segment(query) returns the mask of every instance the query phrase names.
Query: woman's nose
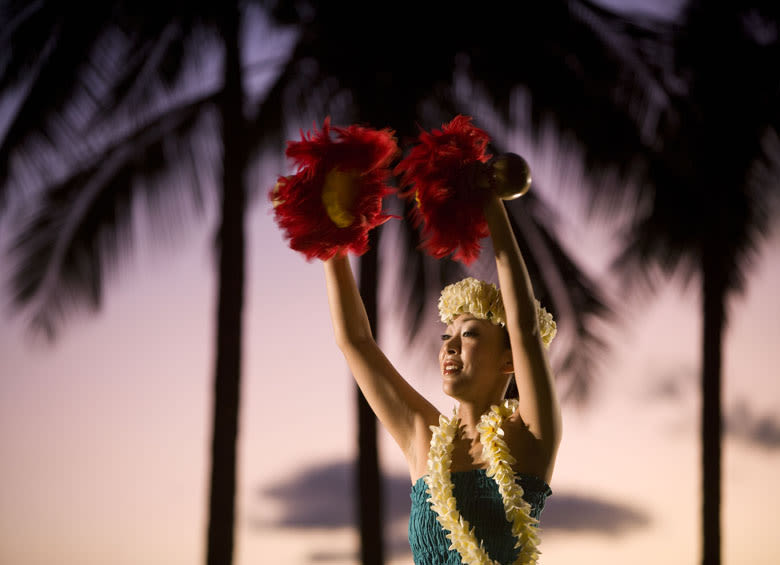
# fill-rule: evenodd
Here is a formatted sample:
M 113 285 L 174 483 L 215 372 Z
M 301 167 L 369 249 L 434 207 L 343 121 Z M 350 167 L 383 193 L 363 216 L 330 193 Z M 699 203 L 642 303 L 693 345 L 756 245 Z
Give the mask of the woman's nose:
M 445 349 L 448 354 L 454 354 L 458 352 L 459 345 L 459 341 L 456 336 L 449 338 L 445 343 Z

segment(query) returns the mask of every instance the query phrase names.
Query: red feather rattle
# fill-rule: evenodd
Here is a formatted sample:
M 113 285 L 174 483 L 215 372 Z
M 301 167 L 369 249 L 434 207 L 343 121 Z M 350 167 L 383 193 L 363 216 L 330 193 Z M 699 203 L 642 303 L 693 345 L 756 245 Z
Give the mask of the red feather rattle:
M 393 217 L 382 212 L 382 198 L 396 190 L 386 184 L 390 171 L 388 166 L 398 153 L 398 147 L 391 129 L 376 130 L 355 125 L 344 128 L 332 127 L 327 117 L 321 130 L 305 135 L 301 131 L 301 140 L 288 142 L 286 153 L 299 168 L 294 175 L 280 177 L 269 195 L 273 203 L 276 222 L 285 233 L 291 248 L 304 254 L 308 260 L 315 258 L 326 260 L 336 255 L 343 255 L 350 251 L 360 256 L 368 250 L 368 232 Z
M 518 155 L 507 153 L 491 159 L 486 150 L 490 138 L 486 132 L 472 124 L 470 117 L 459 115 L 438 130 L 420 133 L 419 142 L 395 168 L 394 173 L 402 174 L 401 185 L 408 188 L 400 193 L 403 198 L 415 198 L 414 221 L 422 230 L 422 247 L 432 256 L 439 259 L 452 254 L 454 259 L 469 265 L 480 255 L 480 240 L 490 234 L 482 211 L 491 190 L 504 199 L 514 199 L 526 193 L 531 183 L 530 171 L 526 162 Z

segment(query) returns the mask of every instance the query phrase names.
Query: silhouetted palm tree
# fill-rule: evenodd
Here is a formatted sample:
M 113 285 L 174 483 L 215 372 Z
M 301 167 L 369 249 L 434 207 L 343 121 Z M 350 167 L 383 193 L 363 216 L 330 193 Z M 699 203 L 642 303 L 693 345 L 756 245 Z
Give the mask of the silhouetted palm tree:
M 729 297 L 743 291 L 752 260 L 767 233 L 780 182 L 780 65 L 780 10 L 776 3 L 737 4 L 694 1 L 688 5 L 670 44 L 672 56 L 666 59 L 665 81 L 668 100 L 661 115 L 658 144 L 648 147 L 647 166 L 640 207 L 623 251 L 615 265 L 629 278 L 643 272 L 651 283 L 658 269 L 666 275 L 682 271 L 686 285 L 695 277 L 699 279 L 703 322 L 701 383 L 702 391 L 701 433 L 702 441 L 702 564 L 720 564 L 722 402 L 721 395 L 723 333 L 727 325 Z
M 30 310 L 30 330 L 53 341 L 68 313 L 78 307 L 100 308 L 104 272 L 115 267 L 131 246 L 132 203 L 143 194 L 160 232 L 169 231 L 188 209 L 204 212 L 204 183 L 218 186 L 220 221 L 214 242 L 218 280 L 217 338 L 214 375 L 213 418 L 207 564 L 229 564 L 232 560 L 234 529 L 235 458 L 241 372 L 242 316 L 244 286 L 246 186 L 249 159 L 261 143 L 270 141 L 280 131 L 265 123 L 259 136 L 257 123 L 247 118 L 244 111 L 248 105 L 239 29 L 242 15 L 238 2 L 218 7 L 212 3 L 194 4 L 96 2 L 83 6 L 41 1 L 36 3 L 10 2 L 2 5 L 0 90 L 14 107 L 0 147 L 0 204 L 6 212 L 23 195 L 33 204 L 10 249 L 18 259 L 10 280 L 15 308 Z
M 283 126 L 320 99 L 349 96 L 330 109 L 340 119 L 396 128 L 403 142 L 416 134 L 416 123 L 430 128 L 461 110 L 452 91 L 455 72 L 486 86 L 496 107 L 506 116 L 513 89 L 524 85 L 535 95 L 535 124 L 549 111 L 585 142 L 590 170 L 603 171 L 606 164 L 628 168 L 645 147 L 637 133 L 637 117 L 653 107 L 653 76 L 639 61 L 628 59 L 631 35 L 606 24 L 605 13 L 587 2 L 543 3 L 528 14 L 526 26 L 486 9 L 467 14 L 441 10 L 427 14 L 418 3 L 398 4 L 378 16 L 368 4 L 345 5 L 324 2 L 294 5 L 284 2 L 273 10 L 278 22 L 296 24 L 300 39 L 254 117 L 247 117 L 239 43 L 239 10 L 233 6 L 217 10 L 195 4 L 144 9 L 136 4 L 106 3 L 84 14 L 44 1 L 29 7 L 9 3 L 3 37 L 9 47 L 0 85 L 21 84 L 20 104 L 0 147 L 0 189 L 25 184 L 35 163 L 31 155 L 49 143 L 62 165 L 42 178 L 41 206 L 15 242 L 22 259 L 13 280 L 17 305 L 33 307 L 33 325 L 51 337 L 69 308 L 82 304 L 100 305 L 102 269 L 115 263 L 129 242 L 127 234 L 134 191 L 145 188 L 154 199 L 189 186 L 187 182 L 133 184 L 133 175 L 185 170 L 200 163 L 187 148 L 215 134 L 222 140 L 222 220 L 217 242 L 220 255 L 220 288 L 208 563 L 229 563 L 232 551 L 236 421 L 238 413 L 243 275 L 243 214 L 246 198 L 244 182 L 249 157 L 261 146 L 278 142 Z M 584 395 L 591 361 L 603 346 L 586 323 L 591 317 L 606 314 L 603 299 L 556 242 L 540 202 L 532 192 L 511 211 L 541 299 L 555 312 L 573 313 L 576 333 L 566 361 L 572 375 L 570 389 Z M 361 524 L 365 563 L 381 562 L 380 505 L 376 449 L 374 419 L 364 404 L 361 413 L 361 459 Z M 429 289 L 442 287 L 427 280 L 413 233 L 404 239 L 408 270 L 402 277 L 418 316 Z M 378 230 L 370 252 L 362 260 L 360 286 L 370 313 L 376 303 Z M 208 84 L 208 58 L 223 52 L 222 74 Z M 203 60 L 196 80 L 185 72 L 199 54 Z M 92 146 L 84 160 L 83 146 L 73 141 L 86 134 Z M 125 112 L 143 107 L 151 110 L 135 121 Z M 548 291 L 549 272 L 566 291 Z M 12 154 L 21 154 L 20 167 L 8 169 Z M 623 100 L 637 103 L 642 111 L 627 111 Z M 209 118 L 221 121 L 222 130 L 209 129 Z M 380 325 L 374 311 L 371 327 Z M 112 119 L 121 112 L 127 122 Z

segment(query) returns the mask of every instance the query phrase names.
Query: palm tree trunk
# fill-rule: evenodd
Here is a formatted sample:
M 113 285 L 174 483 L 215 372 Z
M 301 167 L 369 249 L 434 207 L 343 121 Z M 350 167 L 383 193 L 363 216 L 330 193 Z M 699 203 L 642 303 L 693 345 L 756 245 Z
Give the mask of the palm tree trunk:
M 721 457 L 722 441 L 721 418 L 721 361 L 723 330 L 725 326 L 725 308 L 726 286 L 724 269 L 729 262 L 723 260 L 722 251 L 714 242 L 706 242 L 704 246 L 702 258 L 703 314 L 702 411 L 701 415 L 702 453 L 703 514 L 702 518 L 703 534 L 702 565 L 719 565 L 721 561 L 721 530 L 720 526 L 721 492 Z
M 242 315 L 244 284 L 245 240 L 244 232 L 246 191 L 244 176 L 247 158 L 242 110 L 243 98 L 239 51 L 239 10 L 234 4 L 232 9 L 223 10 L 222 35 L 225 42 L 224 83 L 219 105 L 222 121 L 223 155 L 222 216 L 218 234 L 219 272 L 216 367 L 215 366 L 210 498 L 207 557 L 207 565 L 231 565 L 234 541 L 236 466 L 242 347 Z
M 361 561 L 363 565 L 380 565 L 384 563 L 381 519 L 383 515 L 381 477 L 379 472 L 376 417 L 357 386 L 358 424 L 358 515 L 361 544 Z M 378 339 L 378 266 L 379 227 L 369 233 L 369 249 L 360 259 L 359 288 L 375 339 Z

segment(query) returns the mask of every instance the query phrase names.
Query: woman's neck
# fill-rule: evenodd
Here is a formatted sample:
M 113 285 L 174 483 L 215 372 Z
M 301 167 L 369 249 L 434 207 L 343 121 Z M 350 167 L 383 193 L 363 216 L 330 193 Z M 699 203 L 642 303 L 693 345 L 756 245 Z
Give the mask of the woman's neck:
M 476 427 L 479 423 L 482 415 L 489 410 L 491 406 L 498 403 L 493 401 L 470 401 L 468 402 L 461 402 L 458 407 L 457 414 L 459 418 L 463 436 L 472 440 L 479 441 L 479 434 Z

